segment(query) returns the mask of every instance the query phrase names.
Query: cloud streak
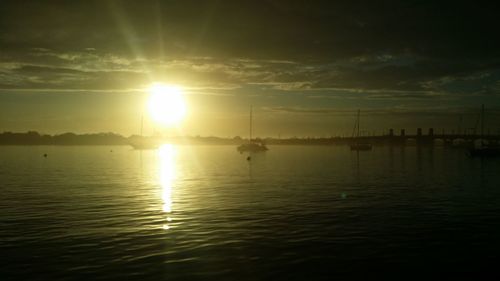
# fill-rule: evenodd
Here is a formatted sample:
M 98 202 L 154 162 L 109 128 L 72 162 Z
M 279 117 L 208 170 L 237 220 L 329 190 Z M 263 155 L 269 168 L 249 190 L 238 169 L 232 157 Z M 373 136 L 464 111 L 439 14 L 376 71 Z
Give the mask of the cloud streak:
M 273 90 L 279 92 L 298 92 L 316 98 L 349 98 L 346 93 L 354 94 L 350 98 L 391 99 L 437 99 L 459 97 L 468 94 L 489 93 L 493 95 L 497 92 L 500 70 L 497 63 L 455 63 L 448 65 L 444 63 L 434 64 L 426 59 L 412 59 L 388 55 L 372 56 L 327 63 L 306 63 L 295 61 L 247 59 L 238 58 L 223 60 L 209 57 L 171 58 L 156 59 L 127 57 L 108 53 L 101 53 L 94 50 L 75 52 L 59 52 L 44 48 L 32 48 L 29 53 L 22 56 L 11 56 L 3 55 L 3 61 L 0 65 L 0 88 L 4 90 L 36 89 L 41 90 L 57 89 L 61 90 L 118 91 L 145 88 L 154 81 L 163 81 L 182 84 L 191 89 L 212 91 L 225 90 L 235 90 L 245 87 L 256 87 L 262 90 Z
M 430 116 L 457 116 L 461 115 L 472 116 L 479 116 L 479 109 L 471 107 L 452 107 L 444 106 L 422 107 L 396 106 L 398 107 L 384 108 L 366 108 L 362 110 L 362 115 L 375 116 L 388 116 L 392 117 L 405 116 L 420 116 L 425 115 Z M 281 106 L 277 107 L 265 107 L 259 108 L 263 111 L 275 113 L 292 114 L 318 115 L 341 116 L 355 116 L 357 112 L 358 108 L 339 108 L 331 107 L 327 108 L 297 107 L 286 107 Z M 488 108 L 488 114 L 498 116 L 500 116 L 500 107 Z

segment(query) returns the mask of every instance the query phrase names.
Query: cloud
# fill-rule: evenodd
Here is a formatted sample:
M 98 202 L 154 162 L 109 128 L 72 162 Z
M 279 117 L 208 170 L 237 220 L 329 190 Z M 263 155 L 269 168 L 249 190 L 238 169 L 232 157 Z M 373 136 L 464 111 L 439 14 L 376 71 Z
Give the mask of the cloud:
M 366 2 L 362 4 L 340 1 L 317 1 L 313 2 L 272 0 L 264 1 L 176 1 L 170 2 L 146 1 L 74 1 L 70 4 L 58 1 L 28 2 L 21 5 L 16 1 L 2 1 L 0 12 L 0 88 L 5 89 L 49 89 L 121 91 L 125 89 L 143 88 L 154 81 L 182 84 L 189 88 L 213 93 L 250 87 L 263 93 L 301 93 L 307 96 L 337 98 L 346 93 L 354 94 L 350 98 L 389 99 L 438 99 L 479 95 L 498 95 L 497 73 L 500 69 L 500 43 L 496 36 L 494 9 L 485 4 L 471 4 L 455 3 L 451 6 L 432 2 L 415 4 L 405 1 Z
M 384 54 L 377 56 L 358 57 L 337 62 L 311 63 L 291 61 L 239 58 L 222 60 L 217 58 L 205 57 L 164 58 L 160 59 L 127 57 L 93 50 L 87 51 L 60 52 L 45 48 L 33 48 L 23 56 L 11 56 L 3 55 L 3 61 L 0 65 L 0 88 L 6 90 L 10 89 L 43 90 L 93 91 L 112 92 L 120 92 L 147 88 L 150 83 L 157 81 L 183 85 L 194 93 L 209 93 L 213 95 L 235 95 L 227 92 L 247 87 L 262 90 L 280 92 L 295 92 L 311 98 L 330 98 L 386 100 L 411 99 L 452 99 L 467 95 L 475 95 L 487 93 L 494 95 L 498 90 L 499 71 L 495 62 L 473 64 L 466 62 L 429 61 L 428 59 Z
M 224 58 L 235 57 L 257 59 L 304 61 L 333 61 L 374 55 L 385 61 L 391 56 L 404 53 L 433 58 L 483 58 L 499 55 L 499 43 L 496 37 L 496 8 L 493 3 L 439 2 L 432 1 L 415 3 L 406 1 L 385 1 L 381 4 L 370 1 L 355 2 L 318 0 L 314 2 L 273 0 L 257 1 L 208 0 L 201 3 L 195 0 L 171 1 L 80 1 L 65 3 L 59 1 L 27 2 L 21 4 L 17 1 L 4 0 L 0 11 L 2 35 L 0 41 L 5 48 L 24 47 L 33 47 L 64 50 L 91 48 L 108 52 L 140 54 L 150 57 L 165 54 L 176 56 L 204 56 Z
M 453 116 L 466 115 L 477 116 L 479 113 L 479 108 L 459 106 L 450 107 L 446 105 L 424 106 L 406 106 L 400 105 L 388 108 L 366 108 L 362 110 L 362 115 L 377 116 L 387 116 L 391 117 L 404 116 Z M 317 107 L 290 107 L 279 106 L 275 107 L 263 107 L 259 110 L 276 113 L 291 114 L 321 115 L 338 116 L 354 116 L 357 112 L 358 108 Z M 488 114 L 496 115 L 500 115 L 500 107 L 488 107 Z

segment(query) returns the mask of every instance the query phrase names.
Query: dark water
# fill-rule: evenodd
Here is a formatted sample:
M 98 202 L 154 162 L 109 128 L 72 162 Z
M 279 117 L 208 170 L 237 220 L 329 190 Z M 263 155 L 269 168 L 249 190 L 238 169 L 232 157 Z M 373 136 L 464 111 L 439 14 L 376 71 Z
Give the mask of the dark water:
M 167 146 L 158 151 L 134 151 L 127 147 L 0 147 L 0 218 L 1 280 L 98 280 L 103 279 L 176 280 L 324 280 L 371 279 L 382 276 L 394 276 L 403 279 L 438 279 L 454 276 L 460 279 L 495 274 L 500 253 L 500 159 L 470 159 L 460 150 L 441 148 L 432 149 L 376 147 L 370 152 L 355 153 L 344 147 L 274 146 L 265 154 L 254 155 L 250 163 L 231 146 Z

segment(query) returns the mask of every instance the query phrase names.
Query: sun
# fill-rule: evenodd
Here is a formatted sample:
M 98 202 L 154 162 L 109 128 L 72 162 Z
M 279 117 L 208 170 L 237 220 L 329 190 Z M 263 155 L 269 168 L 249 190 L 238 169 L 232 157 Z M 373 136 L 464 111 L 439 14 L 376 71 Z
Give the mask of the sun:
M 153 120 L 164 125 L 178 125 L 184 118 L 186 114 L 186 106 L 181 88 L 174 86 L 155 83 L 149 89 L 149 93 L 150 95 L 148 103 L 148 110 Z

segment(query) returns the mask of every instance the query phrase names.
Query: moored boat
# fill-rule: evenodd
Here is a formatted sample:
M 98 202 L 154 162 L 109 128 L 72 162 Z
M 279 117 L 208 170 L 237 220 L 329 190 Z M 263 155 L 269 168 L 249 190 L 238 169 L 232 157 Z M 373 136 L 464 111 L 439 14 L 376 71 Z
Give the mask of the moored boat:
M 130 145 L 136 150 L 151 150 L 156 149 L 161 145 L 156 141 L 154 141 L 143 136 L 143 128 L 144 118 L 142 115 L 141 120 L 141 126 L 140 137 L 134 137 L 134 139 L 129 142 L 129 146 Z
M 484 126 L 485 114 L 484 103 L 481 108 L 481 129 L 480 142 L 478 146 L 471 147 L 468 151 L 468 155 L 472 157 L 495 157 L 500 156 L 500 146 L 497 144 L 485 143 L 484 136 Z
M 357 117 L 353 131 L 353 133 L 352 137 L 353 141 L 350 145 L 350 149 L 354 151 L 367 151 L 372 150 L 372 146 L 371 144 L 367 142 L 362 140 L 360 134 L 360 110 L 358 110 L 357 113 Z
M 247 152 L 263 152 L 269 150 L 266 146 L 262 141 L 258 141 L 252 140 L 252 132 L 253 128 L 252 117 L 252 105 L 250 108 L 250 119 L 249 138 L 249 142 L 247 143 L 242 144 L 237 147 L 237 149 L 240 153 Z
M 264 145 L 266 144 L 256 142 L 253 142 L 249 143 L 241 144 L 241 145 L 237 147 L 237 149 L 240 153 L 245 152 L 261 152 L 266 151 L 269 149 Z

